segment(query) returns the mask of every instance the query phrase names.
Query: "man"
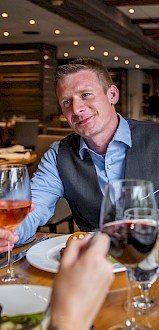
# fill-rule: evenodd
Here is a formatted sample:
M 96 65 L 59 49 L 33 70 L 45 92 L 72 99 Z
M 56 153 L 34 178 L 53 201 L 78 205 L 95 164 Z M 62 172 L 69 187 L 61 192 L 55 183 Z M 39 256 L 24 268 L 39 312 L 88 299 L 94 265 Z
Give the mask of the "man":
M 154 188 L 158 190 L 159 184 L 159 172 L 157 168 L 158 163 L 159 147 L 158 139 L 159 135 L 159 125 L 155 123 L 143 122 L 132 120 L 126 120 L 116 112 L 115 107 L 119 97 L 119 93 L 117 87 L 113 85 L 111 78 L 104 66 L 100 63 L 91 59 L 77 59 L 68 64 L 58 68 L 56 76 L 56 93 L 64 116 L 75 133 L 52 145 L 41 161 L 37 171 L 31 180 L 32 196 L 32 201 L 35 206 L 34 211 L 30 213 L 20 226 L 17 232 L 20 238 L 24 240 L 35 233 L 37 227 L 45 224 L 53 214 L 57 202 L 60 197 L 65 197 L 69 203 L 75 220 L 80 229 L 84 231 L 91 231 L 98 227 L 101 201 L 104 193 L 105 183 L 124 178 L 144 179 L 151 180 L 154 184 Z

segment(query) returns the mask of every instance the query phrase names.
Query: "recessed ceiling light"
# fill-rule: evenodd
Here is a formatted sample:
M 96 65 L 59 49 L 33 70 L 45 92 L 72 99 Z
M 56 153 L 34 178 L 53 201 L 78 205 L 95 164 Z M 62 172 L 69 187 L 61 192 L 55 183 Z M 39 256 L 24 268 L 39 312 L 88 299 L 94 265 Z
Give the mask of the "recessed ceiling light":
M 36 24 L 36 21 L 32 19 L 30 21 L 29 19 L 29 24 L 32 25 Z
M 77 46 L 79 44 L 77 40 L 76 39 L 73 43 L 73 45 Z
M 3 31 L 3 35 L 6 37 L 8 37 L 10 35 L 8 31 L 5 31 L 4 33 Z
M 62 32 L 58 29 L 57 29 L 53 32 L 58 35 Z
M 68 52 L 64 52 L 63 56 L 66 57 L 70 56 L 69 55 Z
M 49 56 L 48 55 L 44 55 L 44 59 L 47 60 L 49 59 Z
M 135 66 L 136 69 L 139 69 L 140 67 L 139 63 L 138 65 L 137 63 Z
M 135 10 L 133 8 L 129 8 L 128 12 L 131 14 L 134 14 Z
M 129 60 L 125 60 L 125 64 L 128 65 L 129 64 Z
M 8 13 L 4 12 L 0 15 L 4 18 L 7 18 L 8 17 Z
M 64 0 L 51 0 L 51 3 L 55 6 L 61 6 L 64 2 Z
M 89 50 L 90 49 L 92 51 L 96 50 L 95 49 L 95 47 L 94 46 L 90 46 Z
M 119 59 L 118 55 L 117 57 L 116 55 L 114 58 L 115 61 L 118 61 Z
M 103 55 L 106 56 L 110 55 L 109 54 L 108 51 L 104 51 Z

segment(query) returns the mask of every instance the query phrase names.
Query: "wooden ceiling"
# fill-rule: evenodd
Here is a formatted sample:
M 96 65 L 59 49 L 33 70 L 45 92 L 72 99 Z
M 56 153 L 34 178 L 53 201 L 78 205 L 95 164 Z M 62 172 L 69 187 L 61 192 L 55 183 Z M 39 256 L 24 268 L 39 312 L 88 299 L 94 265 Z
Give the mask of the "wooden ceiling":
M 159 4 L 159 1 L 157 0 L 152 0 L 154 1 L 150 0 L 104 0 L 108 5 L 113 6 L 134 6 L 138 5 L 139 6 L 150 5 L 154 5 Z
M 138 54 L 150 60 L 155 63 L 159 64 L 159 12 L 154 11 L 153 18 L 151 14 L 144 18 L 140 17 L 136 18 L 131 17 L 123 12 L 124 6 L 134 7 L 135 6 L 145 8 L 145 6 L 151 6 L 159 5 L 159 1 L 139 0 L 119 0 L 121 1 L 113 0 L 79 0 L 81 1 L 73 0 L 64 0 L 64 3 L 60 6 L 55 6 L 52 4 L 52 0 L 29 0 L 32 2 L 64 17 L 84 27 L 105 38 Z
M 148 36 L 156 40 L 159 40 L 159 12 L 157 12 L 155 18 L 150 18 L 152 17 L 146 18 L 132 19 L 132 23 L 139 25 L 143 32 L 145 36 Z M 121 7 L 122 6 L 127 6 L 131 7 L 138 6 L 150 6 L 159 5 L 159 1 L 157 0 L 153 1 L 147 0 L 127 0 L 129 1 L 123 0 L 119 1 L 115 0 L 105 0 L 103 1 L 107 4 L 106 5 L 114 7 L 115 6 Z M 149 25 L 149 27 L 152 23 L 154 26 L 156 23 L 156 28 L 145 28 L 141 26 L 144 24 Z

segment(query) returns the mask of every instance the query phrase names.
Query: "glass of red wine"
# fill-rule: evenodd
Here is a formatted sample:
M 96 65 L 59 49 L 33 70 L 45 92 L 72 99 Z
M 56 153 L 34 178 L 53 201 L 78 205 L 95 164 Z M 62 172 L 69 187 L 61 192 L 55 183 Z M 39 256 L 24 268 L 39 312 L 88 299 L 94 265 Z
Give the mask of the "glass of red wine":
M 31 208 L 31 196 L 30 183 L 28 171 L 26 165 L 21 165 L 11 164 L 9 165 L 0 165 L 0 226 L 1 228 L 10 230 L 14 232 L 18 226 L 23 220 L 29 212 Z M 7 274 L 0 279 L 0 284 L 21 284 L 28 283 L 29 279 L 22 274 L 15 274 L 14 271 L 12 261 L 12 250 L 8 241 L 8 265 Z
M 158 306 L 158 300 L 154 299 L 154 297 L 149 295 L 149 290 L 158 277 L 159 261 L 159 260 L 158 242 L 157 241 L 153 249 L 146 259 L 145 259 L 134 268 L 131 269 L 131 279 L 137 282 L 141 293 L 140 295 L 133 297 L 133 305 L 136 309 L 137 314 L 143 314 L 147 313 L 148 310 L 152 310 L 154 306 L 155 307 Z M 145 217 L 149 218 L 150 219 L 154 219 L 153 209 L 141 208 L 132 208 L 125 211 L 125 217 L 130 220 L 131 219 L 136 219 L 137 215 L 139 219 L 145 219 Z
M 153 192 L 154 192 L 152 183 L 150 181 L 140 180 L 130 180 L 119 180 L 105 187 L 105 194 L 102 202 L 100 216 L 100 228 L 101 232 L 108 234 L 111 240 L 110 245 L 109 254 L 119 262 L 126 266 L 127 274 L 145 259 L 146 259 L 153 249 L 157 240 L 158 229 L 157 216 L 157 210 L 155 198 Z M 147 325 L 139 324 L 135 321 L 133 305 L 132 304 L 132 282 L 128 280 L 128 299 L 129 297 L 128 306 L 128 318 L 126 319 L 124 324 L 114 326 L 110 329 L 117 330 L 118 329 L 129 330 L 146 330 L 150 329 Z M 142 208 L 146 209 L 153 214 L 151 218 L 145 211 L 145 216 L 141 219 L 137 212 L 136 215 L 133 219 L 129 219 L 125 216 L 126 210 L 136 208 L 137 211 Z

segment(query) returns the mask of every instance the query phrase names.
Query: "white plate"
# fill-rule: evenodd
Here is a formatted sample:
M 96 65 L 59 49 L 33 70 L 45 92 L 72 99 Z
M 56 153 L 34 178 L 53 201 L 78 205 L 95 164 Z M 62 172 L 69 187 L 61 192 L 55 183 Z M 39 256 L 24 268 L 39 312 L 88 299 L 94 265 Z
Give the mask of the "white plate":
M 39 243 L 31 247 L 28 251 L 26 255 L 26 257 L 29 263 L 35 267 L 46 271 L 56 273 L 58 270 L 60 263 L 60 252 L 61 248 L 65 247 L 66 242 L 68 238 L 71 235 L 61 235 L 63 236 L 58 236 L 45 241 Z M 114 265 L 114 273 L 118 272 L 125 271 L 125 267 L 118 263 Z
M 61 235 L 63 236 L 58 236 L 39 243 L 38 243 L 30 248 L 27 252 L 26 257 L 29 263 L 35 267 L 43 270 L 55 273 L 57 272 L 60 264 L 59 259 L 60 261 L 60 248 L 65 247 L 66 241 L 70 235 Z
M 43 286 L 29 285 L 20 285 L 16 284 L 18 285 L 6 285 L 0 286 L 0 303 L 3 307 L 2 311 L 2 315 L 6 315 L 11 316 L 23 314 L 29 314 L 41 312 L 45 310 L 49 302 L 52 289 L 48 287 Z M 47 329 L 44 321 L 42 325 L 43 326 L 43 330 Z

